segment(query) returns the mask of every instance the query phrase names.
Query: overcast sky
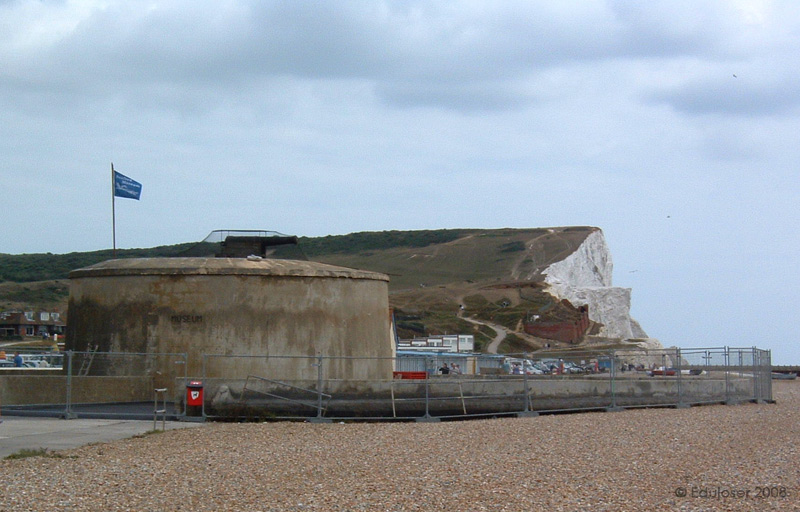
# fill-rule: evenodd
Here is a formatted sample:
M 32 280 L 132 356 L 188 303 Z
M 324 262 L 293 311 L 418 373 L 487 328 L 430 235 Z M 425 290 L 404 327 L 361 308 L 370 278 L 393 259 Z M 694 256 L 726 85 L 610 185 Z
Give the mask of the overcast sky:
M 481 228 L 592 225 L 603 229 L 615 262 L 615 285 L 633 288 L 633 314 L 647 333 L 668 346 L 756 346 L 772 349 L 775 362 L 800 364 L 797 327 L 800 286 L 798 201 L 800 194 L 800 2 L 788 1 L 441 1 L 96 1 L 0 1 L 0 191 L 4 253 L 73 252 L 112 247 L 110 166 L 143 184 L 142 200 L 116 199 L 117 247 L 145 247 L 201 240 L 213 229 L 263 229 L 308 236 L 397 229 Z

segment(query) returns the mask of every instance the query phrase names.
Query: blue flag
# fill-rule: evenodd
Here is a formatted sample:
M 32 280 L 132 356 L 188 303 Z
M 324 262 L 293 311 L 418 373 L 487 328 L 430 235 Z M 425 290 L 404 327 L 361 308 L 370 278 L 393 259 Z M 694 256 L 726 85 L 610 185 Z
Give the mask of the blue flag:
M 116 197 L 129 198 L 139 200 L 141 193 L 142 185 L 138 182 L 118 172 L 114 171 L 114 194 Z

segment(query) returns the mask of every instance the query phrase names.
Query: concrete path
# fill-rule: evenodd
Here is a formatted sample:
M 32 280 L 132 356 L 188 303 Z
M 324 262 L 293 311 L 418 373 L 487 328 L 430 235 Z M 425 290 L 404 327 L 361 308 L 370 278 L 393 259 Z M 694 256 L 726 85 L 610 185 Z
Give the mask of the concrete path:
M 49 450 L 62 450 L 99 442 L 105 442 L 128 438 L 153 430 L 153 422 L 136 420 L 86 419 L 65 420 L 56 418 L 3 416 L 0 425 L 0 459 L 24 449 L 34 449 L 45 448 Z M 166 422 L 166 429 L 201 427 L 202 423 L 180 422 Z M 159 420 L 158 429 L 162 425 Z

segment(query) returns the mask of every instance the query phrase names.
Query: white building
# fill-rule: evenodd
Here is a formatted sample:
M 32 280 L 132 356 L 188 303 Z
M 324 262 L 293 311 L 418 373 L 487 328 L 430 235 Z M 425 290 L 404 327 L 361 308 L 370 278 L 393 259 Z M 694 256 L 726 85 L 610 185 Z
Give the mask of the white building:
M 457 353 L 464 352 L 473 352 L 474 348 L 474 335 L 443 335 L 441 336 L 431 336 L 423 338 L 417 338 L 410 340 L 398 340 L 397 345 L 397 350 L 411 349 L 418 351 L 443 352 L 453 352 Z

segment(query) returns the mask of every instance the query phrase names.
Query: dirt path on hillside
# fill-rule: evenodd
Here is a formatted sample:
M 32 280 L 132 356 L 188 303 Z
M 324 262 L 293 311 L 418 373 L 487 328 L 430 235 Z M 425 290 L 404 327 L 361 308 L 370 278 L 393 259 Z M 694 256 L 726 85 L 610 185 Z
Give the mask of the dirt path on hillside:
M 504 327 L 463 316 L 460 311 L 459 315 L 462 319 L 473 324 L 486 326 L 497 332 L 495 337 L 486 348 L 486 352 L 492 354 L 497 354 L 498 347 L 507 336 L 507 331 Z

